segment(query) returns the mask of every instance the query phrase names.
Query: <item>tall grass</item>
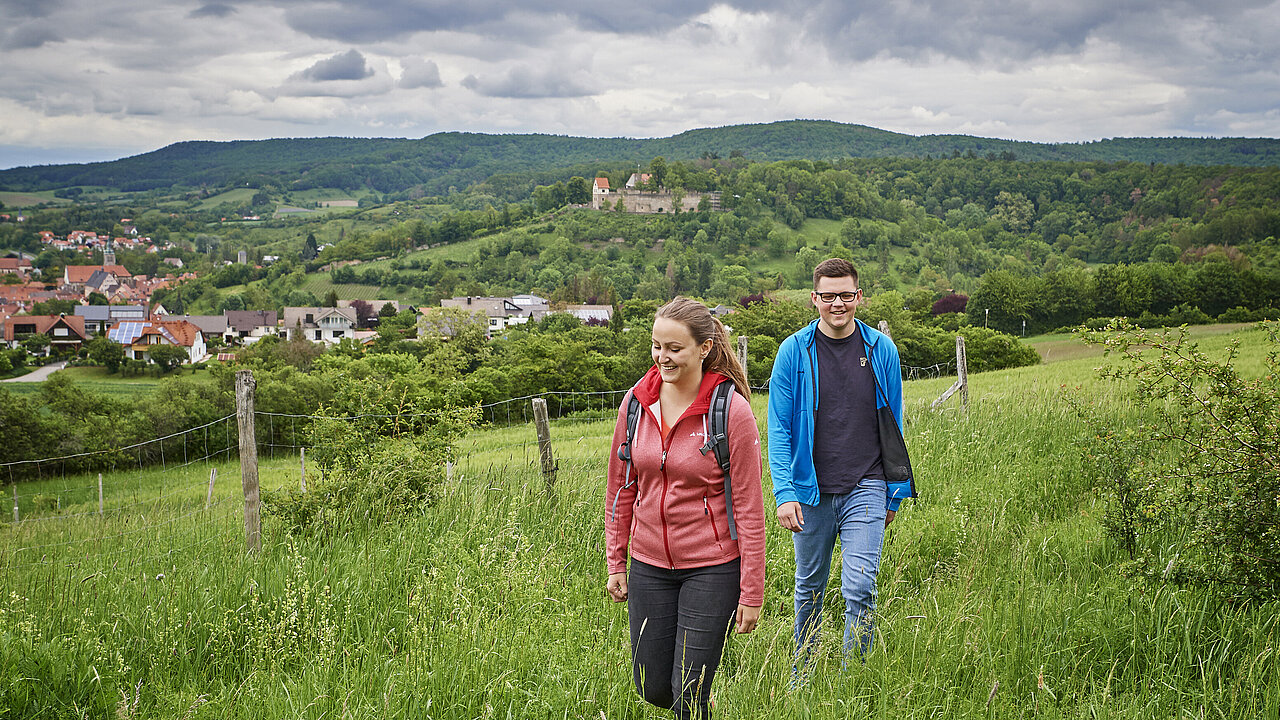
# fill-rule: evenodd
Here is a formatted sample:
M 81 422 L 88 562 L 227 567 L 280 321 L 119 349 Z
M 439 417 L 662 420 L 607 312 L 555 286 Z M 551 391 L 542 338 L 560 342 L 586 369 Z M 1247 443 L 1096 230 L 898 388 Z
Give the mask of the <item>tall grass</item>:
M 479 431 L 460 444 L 453 480 L 433 506 L 403 521 L 352 534 L 291 538 L 268 523 L 261 553 L 245 555 L 237 501 L 203 510 L 202 465 L 182 492 L 174 475 L 133 473 L 126 479 L 147 504 L 138 512 L 0 528 L 0 662 L 3 703 L 14 717 L 106 716 L 167 717 L 645 718 L 662 716 L 639 702 L 630 687 L 625 607 L 608 601 L 603 591 L 603 489 L 611 420 L 562 420 L 552 428 L 559 470 L 550 491 L 540 474 L 534 431 L 525 425 Z M 841 671 L 839 592 L 829 592 L 817 673 L 807 686 L 789 693 L 792 565 L 790 539 L 772 522 L 769 530 L 766 604 L 758 631 L 731 639 L 715 689 L 717 714 L 724 717 L 844 718 L 848 717 L 1247 718 L 1280 716 L 1276 606 L 1233 606 L 1191 589 L 1138 587 L 1115 571 L 1122 555 L 1100 532 L 1105 498 L 1080 472 L 1080 455 L 1092 432 L 1066 399 L 1121 420 L 1143 410 L 1129 406 L 1123 389 L 1092 381 L 1091 357 L 1068 362 L 973 376 L 971 407 L 962 414 L 953 398 L 940 411 L 927 410 L 947 379 L 908 384 L 908 436 L 922 497 L 905 505 L 888 532 L 881 574 L 876 649 L 865 662 Z M 264 488 L 297 487 L 297 459 L 280 454 L 262 470 Z M 235 498 L 238 468 L 219 469 L 220 498 Z M 21 546 L 103 537 L 34 556 Z M 1245 332 L 1246 357 L 1261 357 L 1261 340 Z M 96 484 L 85 502 L 96 511 Z M 753 400 L 763 422 L 764 395 Z

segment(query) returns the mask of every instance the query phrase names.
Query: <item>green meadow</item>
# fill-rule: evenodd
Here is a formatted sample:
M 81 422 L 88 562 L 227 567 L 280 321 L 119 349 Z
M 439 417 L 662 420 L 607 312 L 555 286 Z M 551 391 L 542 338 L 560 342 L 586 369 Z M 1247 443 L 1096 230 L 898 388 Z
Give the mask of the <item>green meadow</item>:
M 99 517 L 97 476 L 60 476 L 51 462 L 43 480 L 17 486 L 23 522 L 0 527 L 0 705 L 11 717 L 436 718 L 657 718 L 665 715 L 643 705 L 631 690 L 626 613 L 603 593 L 604 478 L 615 409 L 598 399 L 551 426 L 558 472 L 550 488 L 540 474 L 534 430 L 526 424 L 478 429 L 458 444 L 452 478 L 434 504 L 401 521 L 360 531 L 291 537 L 267 515 L 261 552 L 245 553 L 238 466 L 229 422 L 184 440 L 185 456 L 164 468 L 131 468 L 127 451 L 104 479 L 104 513 Z M 786 532 L 769 523 L 766 606 L 757 632 L 731 638 L 715 688 L 716 714 L 726 718 L 1280 718 L 1280 606 L 1229 603 L 1199 589 L 1143 586 L 1118 572 L 1125 555 L 1101 532 L 1107 494 L 1080 470 L 1094 430 L 1084 414 L 1127 425 L 1141 416 L 1124 387 L 1096 379 L 1095 366 L 1112 361 L 1091 351 L 1070 354 L 1064 343 L 1045 365 L 972 375 L 968 411 L 955 395 L 935 411 L 928 406 L 954 379 L 942 378 L 907 383 L 908 439 L 921 497 L 904 505 L 887 536 L 880 577 L 877 642 L 867 661 L 841 668 L 839 591 L 829 592 L 818 670 L 809 685 L 789 691 L 793 564 Z M 290 447 L 261 448 L 261 483 L 268 492 L 300 487 L 303 463 Z M 1201 346 L 1219 354 L 1230 340 L 1241 341 L 1240 371 L 1257 374 L 1270 343 L 1259 330 L 1240 328 L 1231 333 L 1198 335 Z M 763 433 L 766 397 L 752 398 Z M 219 475 L 209 502 L 209 474 L 216 467 Z

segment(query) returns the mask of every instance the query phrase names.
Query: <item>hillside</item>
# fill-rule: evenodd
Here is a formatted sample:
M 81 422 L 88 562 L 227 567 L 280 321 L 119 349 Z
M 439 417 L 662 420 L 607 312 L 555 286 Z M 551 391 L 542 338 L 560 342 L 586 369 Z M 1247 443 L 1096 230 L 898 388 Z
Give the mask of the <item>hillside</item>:
M 537 436 L 529 422 L 474 431 L 457 443 L 453 476 L 440 481 L 435 501 L 386 524 L 293 534 L 281 515 L 265 514 L 261 551 L 247 554 L 234 414 L 203 430 L 169 439 L 171 453 L 192 447 L 190 463 L 104 473 L 105 510 L 99 515 L 99 477 L 45 465 L 42 479 L 17 486 L 23 523 L 1 522 L 0 662 L 13 680 L 0 685 L 0 704 L 15 717 L 63 717 L 71 707 L 91 717 L 401 717 L 471 718 L 652 717 L 631 689 L 625 608 L 604 597 L 604 486 L 613 407 L 555 421 L 551 433 L 559 472 L 550 490 L 539 472 Z M 1275 718 L 1280 710 L 1280 664 L 1274 663 L 1277 605 L 1226 601 L 1193 587 L 1140 584 L 1123 572 L 1130 557 L 1104 530 L 1114 499 L 1084 461 L 1097 443 L 1097 419 L 1133 426 L 1148 412 L 1118 385 L 1097 378 L 1092 354 L 1034 367 L 974 375 L 968 414 L 953 399 L 936 411 L 927 407 L 951 382 L 946 378 L 906 383 L 907 435 L 922 497 L 905 504 L 889 530 L 880 570 L 876 646 L 864 664 L 841 669 L 839 596 L 825 609 L 817 671 L 807 687 L 790 693 L 793 553 L 789 534 L 768 520 L 765 609 L 756 632 L 732 637 L 715 684 L 718 718 L 1169 718 L 1195 707 L 1214 718 Z M 325 486 L 315 463 L 324 446 L 275 438 L 269 416 L 258 416 L 260 479 L 269 508 L 282 506 L 286 490 L 298 488 L 303 444 L 311 497 Z M 1258 329 L 1199 339 L 1204 351 L 1221 358 L 1230 339 L 1240 340 L 1240 372 L 1256 378 L 1274 345 Z M 751 401 L 763 435 L 765 395 Z
M 650 139 L 590 138 L 533 134 L 496 135 L 450 132 L 414 139 L 358 138 L 313 138 L 220 142 L 196 141 L 178 143 L 155 151 L 110 162 L 29 167 L 0 171 L 0 190 L 35 191 L 76 186 L 98 186 L 130 191 L 183 187 L 219 186 L 232 182 L 256 185 L 267 183 L 296 191 L 314 187 L 369 188 L 386 193 L 418 188 L 427 194 L 445 194 L 450 187 L 463 188 L 496 174 L 540 172 L 590 164 L 632 164 L 660 155 L 675 160 L 741 155 L 756 162 L 798 159 L 830 160 L 849 157 L 1002 156 L 1024 160 L 1109 161 L 1198 165 L 1266 166 L 1280 165 L 1280 140 L 1241 138 L 1119 138 L 1087 143 L 1043 144 L 959 135 L 910 136 L 863 126 L 825 121 L 799 120 L 692 130 L 671 137 Z

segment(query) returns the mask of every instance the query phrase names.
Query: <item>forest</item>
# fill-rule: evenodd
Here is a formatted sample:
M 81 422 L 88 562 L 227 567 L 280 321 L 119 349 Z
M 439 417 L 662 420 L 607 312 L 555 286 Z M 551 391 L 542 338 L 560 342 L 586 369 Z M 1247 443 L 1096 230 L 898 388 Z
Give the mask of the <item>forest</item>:
M 77 186 L 104 186 L 123 191 L 273 184 L 291 190 L 325 187 L 437 195 L 478 183 L 496 174 L 549 172 L 592 163 L 617 163 L 630 168 L 655 156 L 688 161 L 705 156 L 740 156 L 759 162 L 797 159 L 830 160 L 853 158 L 973 156 L 1040 161 L 1091 161 L 1233 166 L 1265 166 L 1280 163 L 1280 140 L 1260 138 L 1115 138 L 1086 143 L 1042 144 L 958 135 L 910 136 L 863 126 L 825 121 L 795 120 L 773 123 L 697 129 L 660 139 L 590 138 L 546 135 L 497 135 L 451 132 L 414 139 L 366 138 L 311 138 L 221 142 L 189 141 L 112 162 L 18 168 L 0 171 L 0 190 L 44 190 Z

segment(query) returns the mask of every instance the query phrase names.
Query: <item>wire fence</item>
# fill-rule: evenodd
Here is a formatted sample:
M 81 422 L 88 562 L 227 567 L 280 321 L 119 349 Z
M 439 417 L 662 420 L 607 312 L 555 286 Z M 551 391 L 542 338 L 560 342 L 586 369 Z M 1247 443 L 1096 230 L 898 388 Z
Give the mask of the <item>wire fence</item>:
M 0 511 L 0 569 L 45 565 L 74 566 L 98 557 L 131 564 L 218 543 L 233 544 L 244 541 L 238 515 L 249 516 L 246 496 L 234 478 L 240 470 L 240 439 L 236 413 L 188 429 L 126 446 L 0 464 L 0 480 L 10 480 L 5 496 L 13 499 L 12 517 Z M 454 444 L 448 478 L 502 476 L 520 468 L 548 471 L 534 427 L 534 402 L 542 402 L 554 422 L 558 464 L 601 470 L 607 454 L 598 453 L 599 444 L 613 435 L 593 423 L 613 420 L 629 388 L 604 391 L 551 391 L 478 405 L 481 424 L 499 432 L 471 433 Z M 255 411 L 253 417 L 255 457 L 260 453 L 269 464 L 262 466 L 272 489 L 296 487 L 306 492 L 306 454 L 327 449 L 312 430 L 318 421 L 404 421 L 419 427 L 433 418 L 433 413 L 343 416 Z M 906 380 L 941 377 L 954 372 L 955 362 L 926 367 L 903 367 Z M 767 393 L 768 381 L 751 389 Z

